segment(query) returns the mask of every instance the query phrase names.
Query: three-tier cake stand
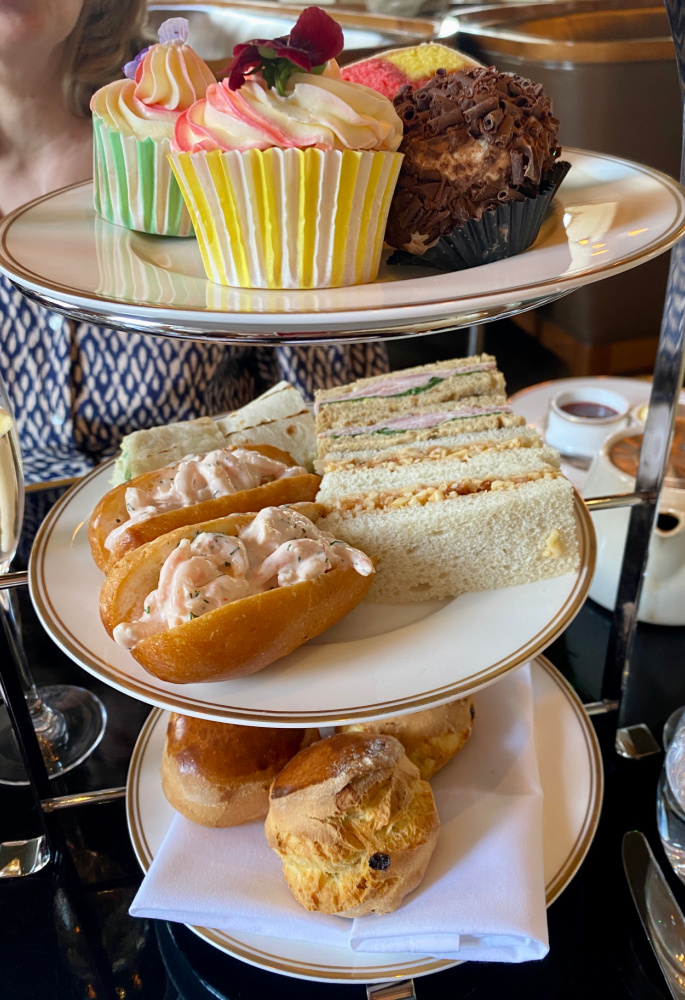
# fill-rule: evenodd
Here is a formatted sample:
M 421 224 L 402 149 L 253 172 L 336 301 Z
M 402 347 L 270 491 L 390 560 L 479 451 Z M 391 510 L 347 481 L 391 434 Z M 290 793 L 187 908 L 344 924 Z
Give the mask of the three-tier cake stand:
M 195 241 L 151 237 L 111 226 L 94 215 L 90 182 L 63 189 L 24 205 L 0 223 L 0 269 L 25 295 L 71 318 L 151 335 L 242 345 L 323 344 L 389 339 L 461 328 L 535 308 L 588 283 L 628 269 L 675 247 L 638 473 L 633 493 L 576 502 L 583 560 L 577 579 L 546 583 L 552 599 L 517 602 L 504 592 L 467 596 L 407 618 L 361 614 L 328 641 L 288 657 L 285 665 L 239 682 L 174 691 L 143 676 L 130 656 L 89 624 L 87 549 L 77 530 L 107 483 L 107 471 L 99 468 L 77 483 L 50 513 L 35 542 L 29 572 L 34 607 L 53 639 L 81 666 L 134 697 L 157 706 L 145 726 L 133 758 L 128 800 L 130 827 L 139 861 L 148 868 L 169 819 L 158 796 L 158 813 L 146 819 L 140 803 L 156 798 L 153 780 L 166 710 L 248 725 L 312 726 L 402 714 L 445 702 L 478 689 L 539 654 L 568 623 L 584 601 L 594 565 L 594 536 L 588 512 L 626 505 L 632 510 L 600 704 L 591 710 L 616 712 L 618 751 L 634 757 L 645 751 L 623 710 L 639 595 L 669 447 L 685 352 L 685 189 L 658 171 L 608 156 L 564 149 L 573 166 L 534 245 L 523 255 L 469 271 L 449 273 L 383 265 L 377 283 L 350 288 L 302 291 L 258 291 L 217 286 L 206 281 Z M 236 941 L 208 928 L 194 928 L 212 944 L 248 962 L 292 975 L 341 982 L 372 982 L 430 972 L 453 963 L 407 957 L 389 963 L 343 964 L 334 956 L 292 956 L 244 939 Z M 596 828 L 601 794 L 601 767 L 592 731 L 575 697 L 546 662 L 537 659 L 540 689 L 561 691 L 566 710 L 578 713 L 578 738 L 587 742 L 588 782 L 580 848 L 549 876 L 548 901 L 561 891 L 582 860 Z M 9 679 L 5 692 L 39 808 L 50 799 L 50 789 L 19 685 Z M 389 691 L 390 662 L 412 646 L 437 653 L 428 659 L 439 664 L 457 635 L 467 637 L 468 663 L 400 672 Z M 467 621 L 494 620 L 493 611 L 506 626 L 479 645 Z M 677 49 L 682 48 L 685 15 L 676 0 L 667 0 Z M 8 574 L 0 586 L 24 585 L 27 574 Z M 532 603 L 537 613 L 522 621 L 522 605 Z

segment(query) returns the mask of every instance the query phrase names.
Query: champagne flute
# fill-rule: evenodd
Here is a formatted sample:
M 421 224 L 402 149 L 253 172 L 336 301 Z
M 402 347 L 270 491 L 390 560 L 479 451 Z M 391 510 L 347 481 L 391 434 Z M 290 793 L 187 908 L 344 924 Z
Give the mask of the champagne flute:
M 106 712 L 100 700 L 86 689 L 71 685 L 35 686 L 28 666 L 15 604 L 9 591 L 0 589 L 0 614 L 12 655 L 18 668 L 27 703 L 49 777 L 61 775 L 75 767 L 85 759 L 101 740 L 106 725 Z M 12 412 L 5 386 L 0 375 L 0 574 L 6 573 L 17 548 L 23 519 L 24 489 L 20 450 Z M 27 777 L 6 706 L 0 704 L 0 784 L 27 784 Z M 0 662 L 0 675 L 6 667 Z

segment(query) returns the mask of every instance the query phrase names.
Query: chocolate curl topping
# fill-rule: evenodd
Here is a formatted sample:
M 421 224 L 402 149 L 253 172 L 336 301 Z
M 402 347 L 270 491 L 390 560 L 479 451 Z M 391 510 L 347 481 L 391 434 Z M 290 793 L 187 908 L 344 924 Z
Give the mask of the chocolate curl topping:
M 394 247 L 431 243 L 470 218 L 478 219 L 491 206 L 536 194 L 543 173 L 552 167 L 558 152 L 557 137 L 559 121 L 552 114 L 551 104 L 541 85 L 514 74 L 500 73 L 492 67 L 480 67 L 449 73 L 439 70 L 427 84 L 415 91 L 404 85 L 393 100 L 404 127 L 404 136 L 400 149 L 405 155 L 390 213 L 386 239 Z
M 499 107 L 499 99 L 497 95 L 492 95 L 481 101 L 469 109 L 464 111 L 464 118 L 470 124 L 476 120 L 484 117 L 485 115 Z
M 491 132 L 495 132 L 502 121 L 504 117 L 504 112 L 498 107 L 491 112 L 487 114 L 481 119 L 480 124 L 481 131 L 484 133 Z
M 404 124 L 406 124 L 412 120 L 416 116 L 417 112 L 415 105 L 409 101 L 405 101 L 405 102 L 396 106 L 396 112 Z
M 511 151 L 510 155 L 511 167 L 511 176 L 513 186 L 518 186 L 522 184 L 525 178 L 522 152 L 516 149 Z
M 439 117 L 428 122 L 426 128 L 427 134 L 435 136 L 445 131 L 452 126 L 462 125 L 464 122 L 464 116 L 458 108 L 453 108 L 452 110 L 444 112 Z

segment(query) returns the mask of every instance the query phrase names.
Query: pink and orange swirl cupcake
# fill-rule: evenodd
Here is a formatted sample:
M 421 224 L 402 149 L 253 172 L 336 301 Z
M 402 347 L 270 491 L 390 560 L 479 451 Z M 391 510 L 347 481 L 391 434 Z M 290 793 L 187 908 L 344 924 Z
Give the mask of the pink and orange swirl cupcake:
M 125 79 L 114 81 L 97 91 L 91 101 L 94 130 L 94 202 L 96 212 L 108 221 L 131 229 L 159 235 L 192 236 L 191 222 L 167 158 L 175 126 L 179 117 L 200 98 L 216 80 L 208 67 L 187 43 L 189 22 L 182 18 L 170 18 L 159 28 L 159 43 L 151 46 L 124 67 Z
M 305 9 L 287 39 L 259 40 L 236 47 L 227 78 L 209 87 L 205 95 L 177 118 L 170 159 L 191 216 L 209 280 L 229 286 L 263 288 L 323 288 L 364 283 L 376 279 L 387 215 L 402 158 L 396 151 L 402 138 L 402 125 L 390 101 L 366 87 L 342 81 L 335 59 L 342 49 L 342 31 L 337 23 L 318 7 Z

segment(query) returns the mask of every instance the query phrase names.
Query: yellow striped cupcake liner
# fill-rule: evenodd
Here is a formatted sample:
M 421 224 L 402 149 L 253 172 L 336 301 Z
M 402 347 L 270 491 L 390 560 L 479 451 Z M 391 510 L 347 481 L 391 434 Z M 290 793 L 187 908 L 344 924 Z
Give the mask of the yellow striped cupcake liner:
M 208 280 L 219 284 L 247 288 L 321 288 L 360 284 L 376 280 L 388 212 L 403 155 L 389 152 L 270 148 L 264 151 L 173 153 L 168 156 L 193 223 Z

